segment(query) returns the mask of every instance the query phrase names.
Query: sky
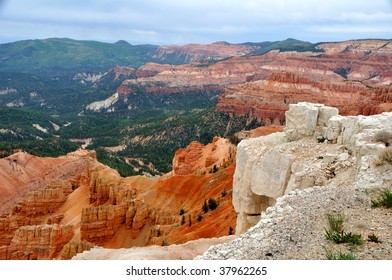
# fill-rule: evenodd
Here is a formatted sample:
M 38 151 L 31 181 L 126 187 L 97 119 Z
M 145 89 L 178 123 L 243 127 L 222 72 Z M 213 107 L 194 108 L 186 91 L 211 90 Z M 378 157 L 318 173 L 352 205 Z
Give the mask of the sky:
M 371 38 L 392 39 L 392 0 L 244 0 L 94 0 L 0 0 L 0 44 L 25 39 L 42 39 L 56 37 L 109 42 L 125 40 L 133 44 L 181 45 L 191 43 L 211 43 L 219 41 L 226 41 L 232 43 L 274 41 L 292 38 L 311 42 L 340 41 L 352 39 L 366 39 Z

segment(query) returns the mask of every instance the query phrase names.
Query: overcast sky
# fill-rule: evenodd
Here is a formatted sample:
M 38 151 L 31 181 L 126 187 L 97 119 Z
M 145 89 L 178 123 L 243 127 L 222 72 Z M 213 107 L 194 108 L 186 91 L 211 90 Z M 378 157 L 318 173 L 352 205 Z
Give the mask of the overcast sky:
M 0 43 L 24 39 L 40 39 L 54 37 L 65 37 L 77 39 L 113 42 L 122 39 L 134 44 L 147 43 L 162 44 L 210 43 L 218 41 L 227 41 L 233 43 L 283 40 L 289 37 L 312 42 L 329 41 L 339 41 L 351 39 L 378 38 L 392 39 L 392 0 L 232 0 L 84 0 L 0 0 Z

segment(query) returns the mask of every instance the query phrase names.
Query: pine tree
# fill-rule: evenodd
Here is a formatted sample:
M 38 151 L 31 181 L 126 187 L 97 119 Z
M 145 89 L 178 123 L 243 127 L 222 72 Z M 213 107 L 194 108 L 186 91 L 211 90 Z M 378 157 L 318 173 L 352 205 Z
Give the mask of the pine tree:
M 206 213 L 207 213 L 209 209 L 207 203 L 207 201 L 205 200 L 203 205 L 202 208 L 203 212 Z
M 185 216 L 183 215 L 182 214 L 181 225 L 184 225 L 185 223 Z
M 211 210 L 215 210 L 218 206 L 218 204 L 214 198 L 210 198 L 208 201 L 208 208 Z

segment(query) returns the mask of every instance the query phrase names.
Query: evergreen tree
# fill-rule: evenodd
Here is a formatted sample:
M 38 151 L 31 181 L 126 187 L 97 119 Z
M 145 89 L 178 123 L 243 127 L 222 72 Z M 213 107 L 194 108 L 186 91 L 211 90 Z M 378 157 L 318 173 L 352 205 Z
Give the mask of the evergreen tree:
M 185 216 L 183 215 L 182 214 L 181 225 L 184 225 L 185 223 Z
M 203 205 L 202 208 L 203 212 L 206 213 L 207 213 L 209 209 L 207 203 L 207 201 L 205 200 Z
M 210 198 L 208 201 L 208 208 L 211 210 L 215 210 L 218 206 L 218 204 L 214 198 Z

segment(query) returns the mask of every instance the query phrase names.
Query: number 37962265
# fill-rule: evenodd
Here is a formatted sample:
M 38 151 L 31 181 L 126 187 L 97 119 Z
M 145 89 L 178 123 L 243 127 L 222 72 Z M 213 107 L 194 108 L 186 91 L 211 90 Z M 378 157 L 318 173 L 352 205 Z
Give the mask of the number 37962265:
M 220 267 L 219 274 L 222 275 L 245 275 L 243 276 L 250 275 L 267 275 L 267 267 L 238 267 L 232 266 L 234 267 L 227 266 L 229 267 Z

